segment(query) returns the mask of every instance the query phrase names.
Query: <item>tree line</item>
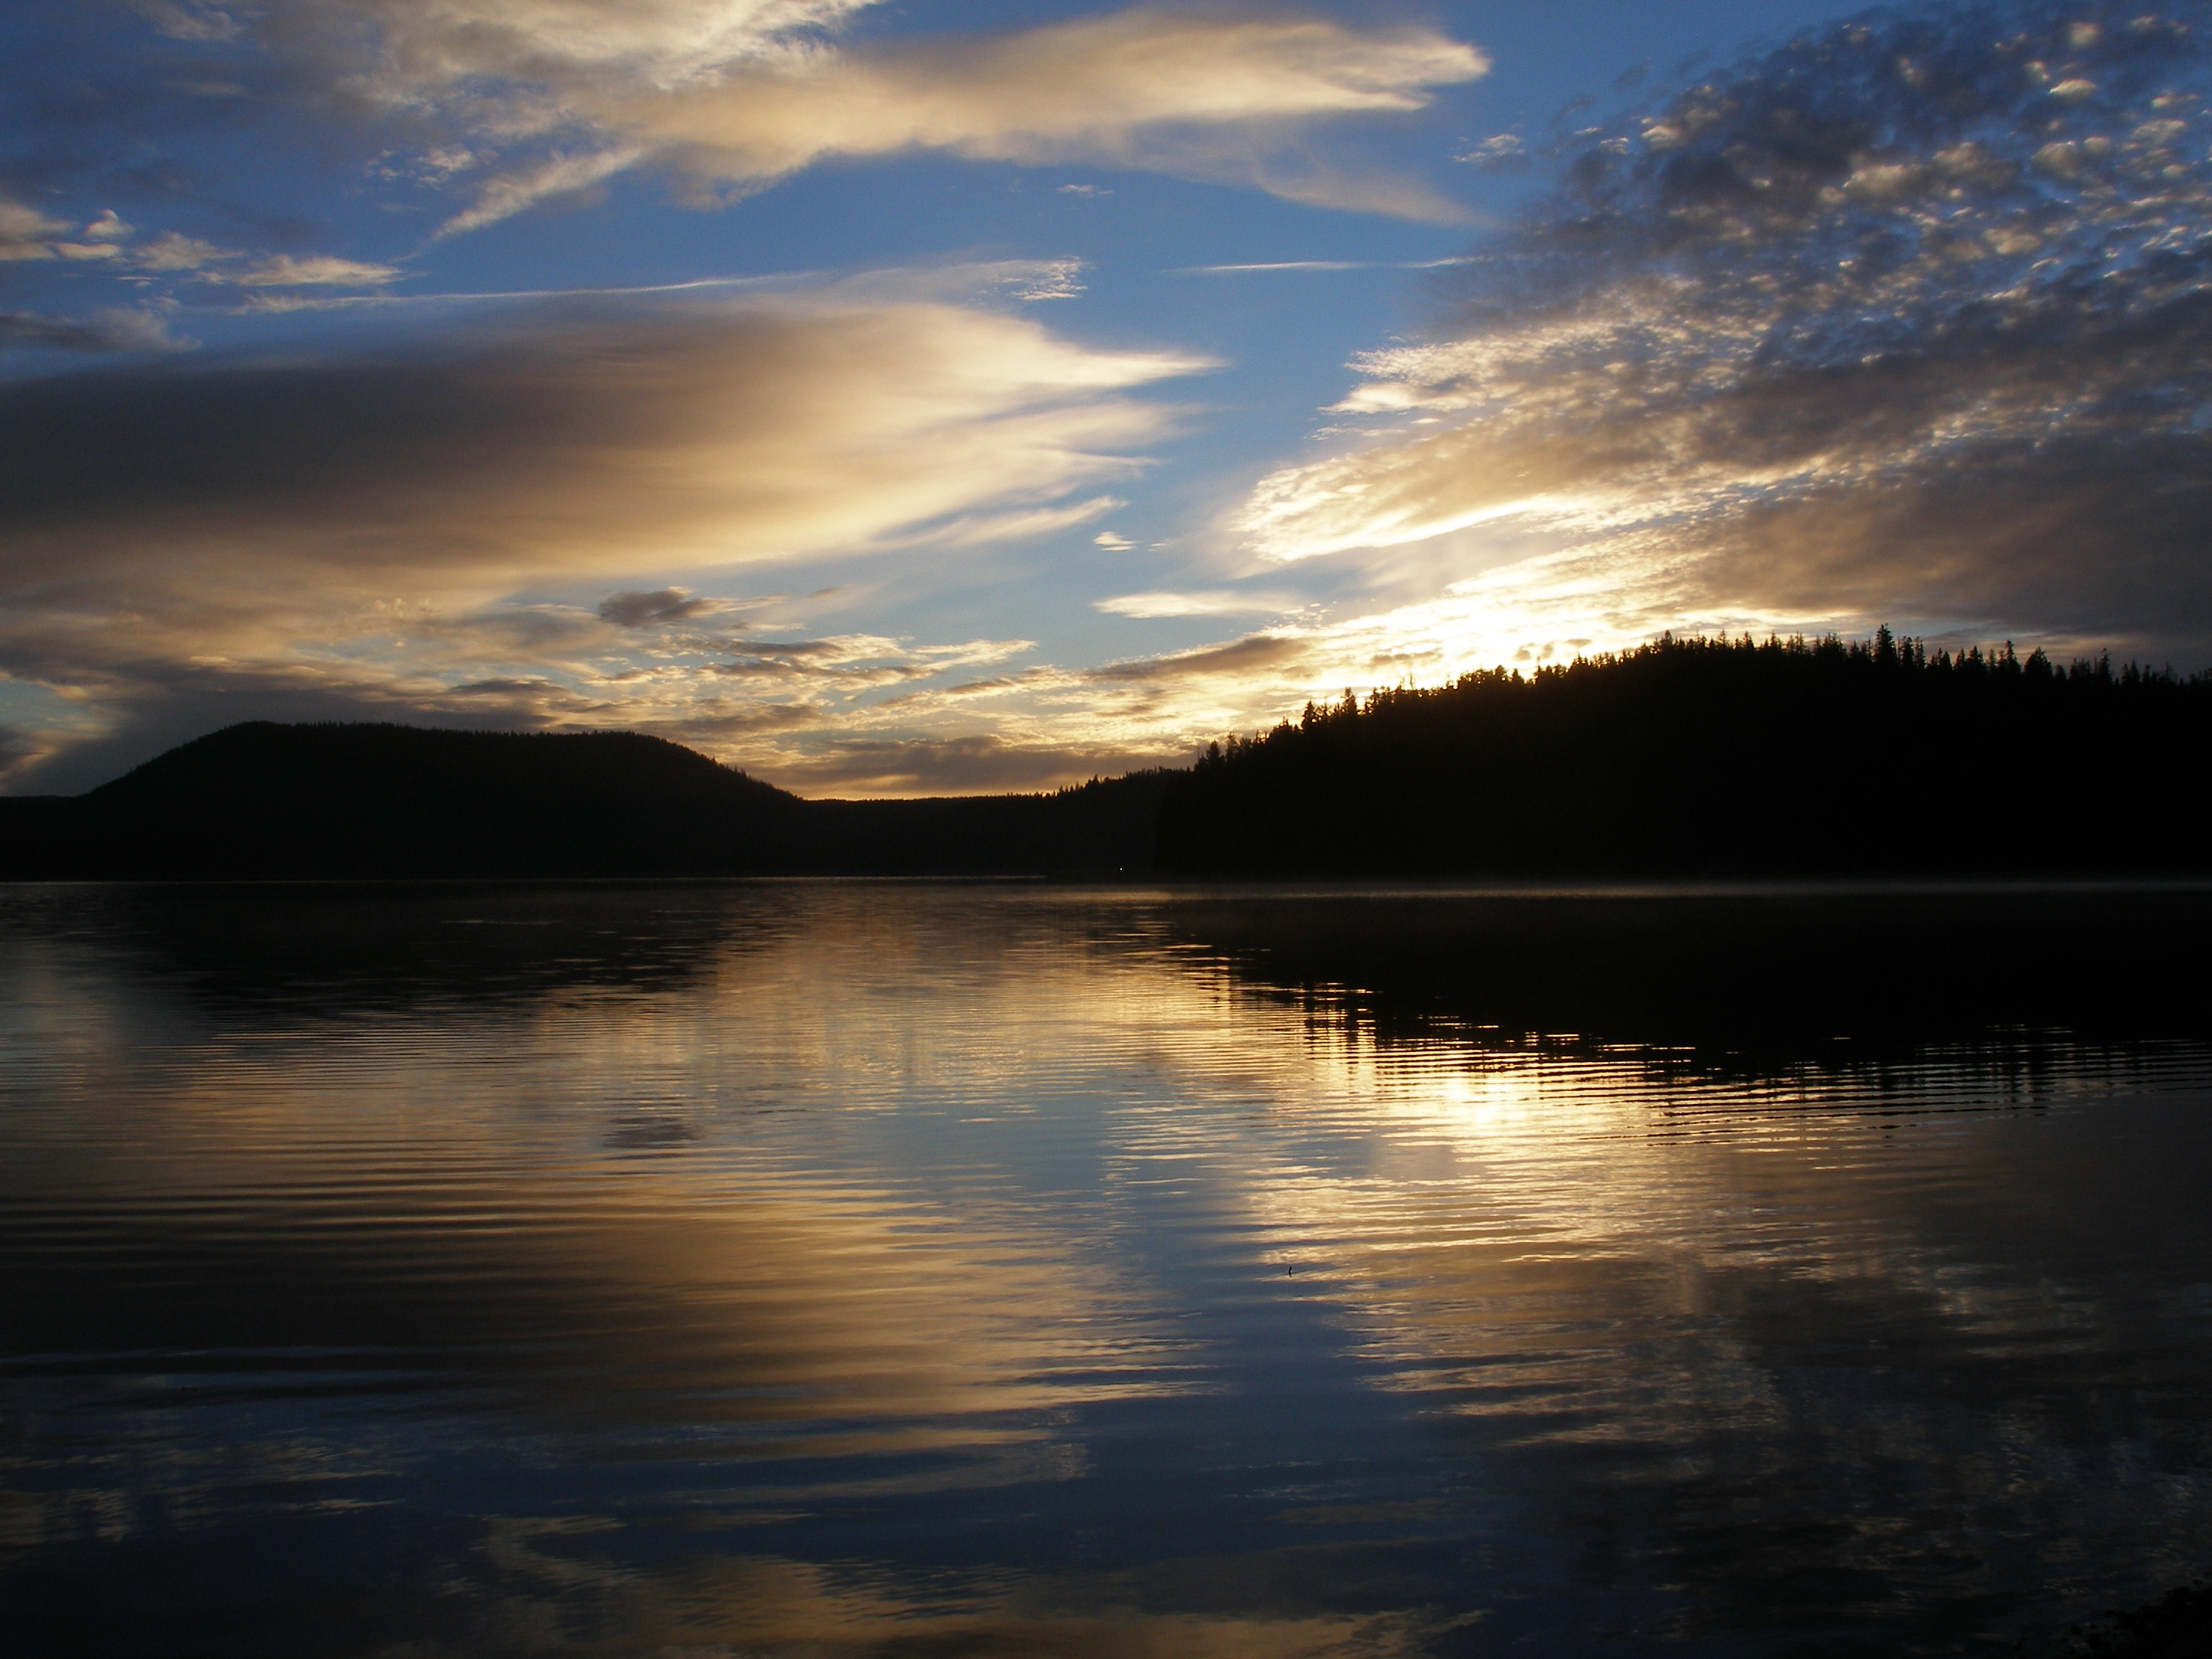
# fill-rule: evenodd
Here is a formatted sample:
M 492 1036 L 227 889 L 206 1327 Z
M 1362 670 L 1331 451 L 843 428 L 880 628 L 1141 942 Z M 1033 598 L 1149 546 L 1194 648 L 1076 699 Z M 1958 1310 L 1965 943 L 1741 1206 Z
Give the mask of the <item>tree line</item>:
M 2154 872 L 2205 868 L 2212 781 L 2212 678 L 2100 660 L 2058 665 L 2040 651 L 1934 649 L 1883 628 L 1868 641 L 1666 636 L 1640 647 L 1533 671 L 1482 670 L 1437 688 L 1395 687 L 1306 709 L 1268 732 L 1218 743 L 1164 790 L 1157 830 L 1158 870 L 1176 875 L 1712 874 Z

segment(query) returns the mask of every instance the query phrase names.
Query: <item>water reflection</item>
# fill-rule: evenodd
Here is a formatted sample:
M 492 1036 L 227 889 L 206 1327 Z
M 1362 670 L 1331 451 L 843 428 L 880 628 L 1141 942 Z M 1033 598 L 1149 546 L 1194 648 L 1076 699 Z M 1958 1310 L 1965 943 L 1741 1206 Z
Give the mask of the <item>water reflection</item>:
M 1339 1654 L 1674 1649 L 1714 1654 L 1952 1652 L 2165 1587 L 2203 1565 L 2212 1439 L 2199 1382 L 2212 1351 L 2204 986 L 2156 946 L 2212 919 L 2205 894 L 1270 896 L 800 883 L 566 890 L 15 890 L 0 896 L 0 1252 L 10 1291 L 0 1316 L 0 1619 L 64 1652 Z

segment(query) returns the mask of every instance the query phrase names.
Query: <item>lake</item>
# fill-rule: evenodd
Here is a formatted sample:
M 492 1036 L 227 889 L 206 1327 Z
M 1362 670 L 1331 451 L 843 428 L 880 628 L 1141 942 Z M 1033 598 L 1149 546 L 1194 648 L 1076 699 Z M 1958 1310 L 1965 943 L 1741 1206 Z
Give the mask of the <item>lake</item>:
M 2212 892 L 2203 888 L 1235 890 L 793 881 L 696 885 L 0 888 L 0 1616 L 11 1656 L 855 1656 L 1889 1655 L 1997 1651 L 2190 1579 L 2212 1561 Z

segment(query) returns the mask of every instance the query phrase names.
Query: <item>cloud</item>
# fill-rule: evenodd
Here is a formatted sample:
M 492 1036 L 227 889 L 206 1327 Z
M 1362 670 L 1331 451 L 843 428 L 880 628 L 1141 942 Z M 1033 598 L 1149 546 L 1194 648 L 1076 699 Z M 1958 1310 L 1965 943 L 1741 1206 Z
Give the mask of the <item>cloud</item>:
M 75 262 L 101 261 L 159 276 L 190 271 L 208 272 L 204 279 L 256 288 L 375 287 L 404 276 L 398 267 L 329 255 L 270 255 L 236 270 L 210 273 L 207 268 L 241 259 L 246 255 L 169 230 L 133 246 L 138 231 L 111 210 L 103 210 L 71 240 L 60 240 L 70 228 L 21 204 L 0 197 L 0 262 L 57 258 Z
M 926 788 L 963 793 L 994 788 L 1042 788 L 1143 766 L 1186 763 L 1210 738 L 1271 725 L 1311 696 L 1334 697 L 1344 687 L 1391 683 L 1459 662 L 1449 641 L 1437 652 L 1415 635 L 1421 625 L 1408 616 L 1382 614 L 1324 626 L 1276 626 L 1221 643 L 1084 668 L 1042 665 L 946 686 L 924 686 L 844 717 L 836 732 L 811 734 L 781 753 L 750 763 L 763 775 L 804 790 L 894 794 Z
M 747 186 L 773 180 L 830 155 L 870 155 L 927 147 L 984 159 L 1037 163 L 1081 160 L 1214 173 L 1222 162 L 1193 131 L 1334 115 L 1419 109 L 1433 87 L 1477 78 L 1487 67 L 1480 52 L 1423 28 L 1354 31 L 1312 17 L 1231 17 L 1139 9 L 1012 33 L 890 43 L 795 56 L 754 72 L 688 83 L 650 94 L 585 95 L 579 104 L 605 127 L 629 135 L 678 169 L 705 181 Z
M 669 587 L 653 591 L 627 591 L 610 594 L 598 607 L 597 616 L 620 627 L 633 628 L 690 619 L 711 613 L 720 608 L 717 601 L 693 595 L 680 588 Z
M 509 217 L 543 201 L 588 190 L 644 159 L 642 149 L 625 147 L 554 155 L 525 167 L 498 174 L 480 186 L 473 205 L 444 222 L 434 234 L 441 238 L 471 231 Z
M 914 538 L 946 546 L 971 546 L 991 543 L 1037 538 L 1085 524 L 1127 504 L 1121 497 L 1103 495 L 1062 506 L 1030 508 L 1014 512 L 967 515 L 925 527 L 914 532 Z
M 1525 167 L 1529 161 L 1528 147 L 1519 135 L 1507 132 L 1497 134 L 1471 145 L 1453 159 L 1486 170 L 1500 170 Z
M 869 720 L 972 737 L 985 724 L 1005 743 L 1033 754 L 1113 751 L 1145 757 L 1140 764 L 1184 763 L 1211 738 L 1268 727 L 1311 699 L 1332 701 L 1343 691 L 1408 683 L 1437 684 L 1470 669 L 1510 662 L 1530 668 L 1616 641 L 1607 629 L 1640 597 L 1559 587 L 1534 639 L 1500 619 L 1497 592 L 1478 578 L 1440 597 L 1324 621 L 1275 625 L 1216 644 L 1081 668 L 1037 665 L 986 679 L 921 690 L 873 705 Z M 1140 615 L 1223 615 L 1258 607 L 1224 594 L 1218 603 L 1136 607 Z M 799 754 L 764 767 L 771 776 L 801 775 L 811 761 Z M 1745 624 L 1753 619 L 1725 616 L 1698 619 L 1708 627 Z
M 404 274 L 397 267 L 327 255 L 302 257 L 276 255 L 257 261 L 253 265 L 221 279 L 247 287 L 375 287 L 393 281 Z
M 0 196 L 0 263 L 55 258 L 55 239 L 70 229 L 68 224 L 50 218 L 35 209 L 9 198 Z
M 1290 271 L 1310 271 L 1327 272 L 1372 270 L 1435 270 L 1472 263 L 1467 257 L 1456 256 L 1443 258 L 1416 261 L 1310 260 L 1213 264 L 1178 268 L 1167 273 L 1174 275 L 1227 275 Z
M 1019 319 L 933 304 L 847 308 L 793 301 L 629 307 L 580 302 L 422 348 L 312 362 L 249 360 L 12 385 L 0 389 L 10 515 L 0 535 L 18 556 L 64 545 L 104 558 L 173 566 L 204 551 L 319 571 L 466 574 L 468 581 L 667 565 L 757 562 L 871 544 L 910 525 L 978 502 L 1057 493 L 1131 465 L 1115 449 L 1159 430 L 1164 412 L 1115 394 L 1202 365 L 1171 353 L 1091 351 Z
M 1253 635 L 1226 644 L 1170 654 L 1109 664 L 1086 671 L 1084 677 L 1093 681 L 1141 681 L 1152 685 L 1194 677 L 1245 676 L 1261 670 L 1276 671 L 1303 662 L 1310 651 L 1307 640 L 1291 633 L 1268 633 Z
M 484 81 L 526 83 L 604 76 L 667 85 L 720 73 L 734 64 L 775 60 L 806 52 L 810 36 L 875 3 L 875 0 L 627 0 L 617 6 L 578 0 L 276 0 L 247 10 L 211 0 L 175 0 L 144 9 L 171 34 L 200 42 L 254 38 L 276 47 L 367 100 L 398 103 L 461 91 Z
M 762 775 L 807 792 L 888 793 L 1044 788 L 1137 767 L 1186 763 L 1210 738 L 1271 725 L 1308 699 L 1419 677 L 1427 682 L 1467 667 L 1468 616 L 1480 601 L 1454 599 L 1450 616 L 1416 605 L 1334 623 L 1274 626 L 1219 643 L 1080 668 L 1042 664 L 948 685 L 927 684 L 842 714 L 835 731 L 824 730 L 746 763 Z M 1224 614 L 1261 607 L 1225 595 L 1187 610 L 1162 607 L 1155 614 Z
M 480 681 L 447 688 L 447 696 L 464 697 L 485 696 L 511 697 L 520 695 L 536 700 L 549 696 L 556 700 L 566 700 L 569 695 L 564 687 L 541 678 L 502 678 Z
M 1239 515 L 1241 531 L 1266 556 L 1292 560 L 1456 536 L 1474 550 L 1499 529 L 1536 537 L 1540 557 L 1482 579 L 1490 604 L 1631 638 L 1688 615 L 1875 620 L 2212 655 L 2212 9 L 2049 3 L 1870 16 L 1813 34 L 1677 91 L 1651 112 L 1579 134 L 1553 155 L 1555 187 L 1467 266 L 1455 314 L 1427 340 L 1370 354 L 1340 412 L 1361 441 L 1264 479 Z
M 1077 279 L 1082 269 L 1082 262 L 1075 259 L 1060 259 L 1048 262 L 1035 277 L 1019 289 L 1014 297 L 1031 301 L 1078 297 L 1085 291 L 1084 284 Z
M 811 795 L 900 797 L 1038 792 L 1159 764 L 1164 757 L 1158 749 L 1073 742 L 1025 741 L 988 733 L 946 738 L 838 738 L 804 758 L 795 758 L 775 769 L 778 781 Z
M 139 270 L 159 273 L 199 270 L 210 264 L 240 258 L 240 253 L 169 230 L 133 251 L 131 262 Z
M 1244 592 L 1225 590 L 1201 590 L 1190 592 L 1154 592 L 1115 596 L 1094 601 L 1094 608 L 1104 612 L 1138 619 L 1258 613 L 1296 609 L 1298 601 L 1279 593 Z
M 648 731 L 711 750 L 726 747 L 728 742 L 804 730 L 822 726 L 829 716 L 817 704 L 794 703 L 747 703 L 729 713 L 718 708 L 693 708 L 677 720 L 657 726 L 652 722 L 637 722 L 634 728 Z
M 783 642 L 751 639 L 722 645 L 728 656 L 707 665 L 709 673 L 742 679 L 806 682 L 842 691 L 860 691 L 926 679 L 953 669 L 994 664 L 1032 647 L 1032 641 L 977 640 L 949 646 L 914 647 L 903 641 L 872 635 L 858 635 Z
M 88 319 L 61 318 L 27 313 L 0 312 L 0 350 L 11 345 L 40 347 L 83 353 L 176 350 L 187 348 L 189 343 L 171 336 L 162 318 L 143 309 L 110 308 L 99 311 Z
M 0 783 L 3 783 L 18 774 L 32 769 L 45 756 L 46 746 L 39 735 L 0 723 Z
M 999 659 L 1021 642 L 772 641 L 684 630 L 705 612 L 666 573 L 838 555 L 928 559 L 923 531 L 997 513 L 1091 515 L 1105 508 L 1079 492 L 1139 465 L 1131 450 L 1165 429 L 1173 411 L 1128 394 L 1203 364 L 1176 354 L 1089 349 L 1019 317 L 929 301 L 857 304 L 834 294 L 564 301 L 507 309 L 424 343 L 346 356 L 137 366 L 0 383 L 0 672 L 56 690 L 122 729 L 167 733 L 172 707 L 205 720 L 233 688 L 223 718 L 301 711 L 476 714 L 495 682 L 508 723 L 539 723 L 577 713 L 537 684 L 557 684 L 611 725 L 712 711 L 744 676 L 831 696 Z M 512 604 L 526 592 L 585 584 L 606 595 L 601 611 Z
M 562 0 L 270 0 L 249 9 L 164 0 L 141 8 L 191 50 L 197 66 L 225 56 L 283 78 L 286 102 L 390 132 L 410 161 L 380 160 L 381 176 L 474 191 L 440 234 L 469 231 L 641 165 L 660 169 L 704 200 L 745 194 L 831 156 L 879 156 L 919 149 L 1031 164 L 1084 161 L 1241 183 L 1334 207 L 1450 220 L 1462 210 L 1409 179 L 1348 174 L 1313 153 L 1298 137 L 1315 121 L 1419 110 L 1439 88 L 1478 78 L 1489 66 L 1479 51 L 1422 27 L 1348 27 L 1304 14 L 1141 7 L 1022 29 L 836 41 L 833 33 L 875 0 L 633 0 L 617 7 Z

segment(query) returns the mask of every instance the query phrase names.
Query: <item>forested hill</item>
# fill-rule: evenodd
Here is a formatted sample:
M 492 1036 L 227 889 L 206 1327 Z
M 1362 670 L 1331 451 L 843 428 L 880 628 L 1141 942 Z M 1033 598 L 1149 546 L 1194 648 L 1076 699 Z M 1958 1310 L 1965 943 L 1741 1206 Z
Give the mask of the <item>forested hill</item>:
M 1522 674 L 1492 670 L 1434 690 L 1380 690 L 1213 749 L 1165 793 L 1158 826 L 1158 869 L 1181 875 L 1992 873 L 2206 870 L 2212 860 L 2212 680 L 2096 663 L 2060 667 L 2038 654 L 1930 652 L 1885 629 L 1867 643 L 1665 639 L 1639 649 Z
M 1492 670 L 1439 689 L 1382 690 L 1213 749 L 1189 772 L 1146 772 L 1049 794 L 910 800 L 804 800 L 671 742 L 635 733 L 512 734 L 362 725 L 240 725 L 189 743 L 82 797 L 0 799 L 0 879 L 683 876 L 823 874 L 1284 877 L 2212 872 L 2212 680 L 1998 653 L 1933 653 L 1884 633 L 1868 643 L 1674 640 L 1527 675 Z

